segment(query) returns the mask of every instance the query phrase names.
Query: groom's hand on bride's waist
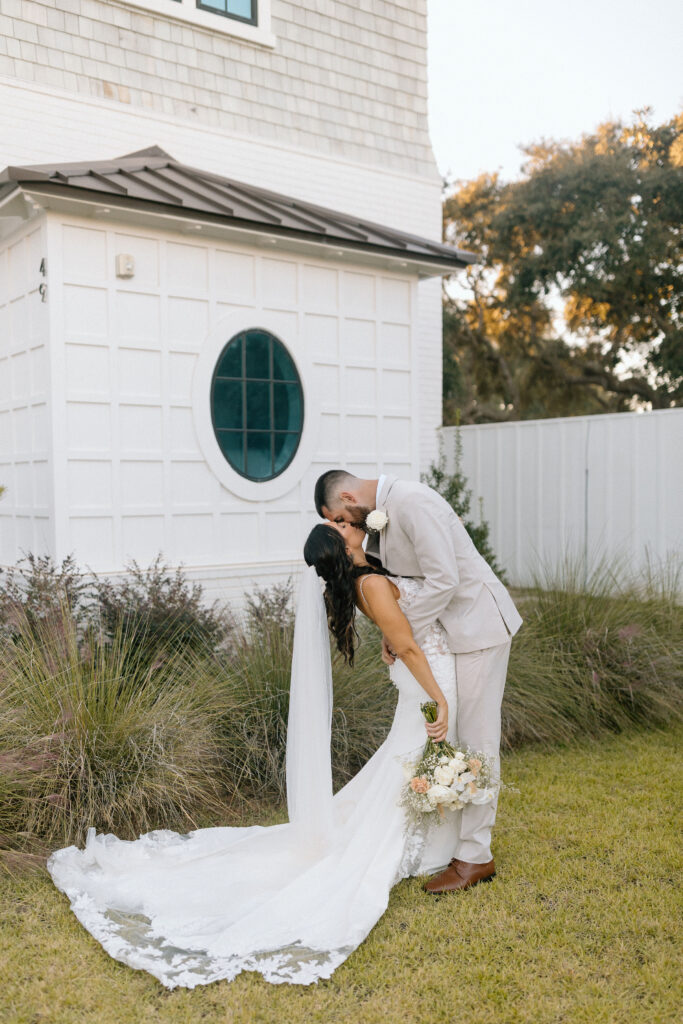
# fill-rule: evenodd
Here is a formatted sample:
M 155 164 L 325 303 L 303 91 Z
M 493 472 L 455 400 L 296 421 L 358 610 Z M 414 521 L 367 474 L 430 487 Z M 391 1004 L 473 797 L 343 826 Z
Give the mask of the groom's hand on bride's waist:
M 383 635 L 382 640 L 382 659 L 387 665 L 391 665 L 395 662 L 396 658 L 395 654 L 389 646 L 387 642 L 385 637 Z

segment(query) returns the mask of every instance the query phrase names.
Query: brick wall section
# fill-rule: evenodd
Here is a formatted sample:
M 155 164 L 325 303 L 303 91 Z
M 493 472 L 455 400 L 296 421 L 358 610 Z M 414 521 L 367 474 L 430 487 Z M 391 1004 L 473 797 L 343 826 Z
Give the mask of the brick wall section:
M 0 75 L 112 101 L 189 120 L 197 124 L 342 156 L 347 159 L 436 178 L 436 170 L 427 128 L 426 0 L 375 1 L 364 10 L 353 0 L 273 0 L 272 26 L 278 42 L 272 50 L 107 0 L 0 0 Z

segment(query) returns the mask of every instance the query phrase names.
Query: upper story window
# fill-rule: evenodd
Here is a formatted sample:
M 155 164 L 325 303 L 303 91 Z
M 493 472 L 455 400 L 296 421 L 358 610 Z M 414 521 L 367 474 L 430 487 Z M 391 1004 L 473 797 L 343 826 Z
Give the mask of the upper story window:
M 229 18 L 233 18 L 251 24 L 257 24 L 257 0 L 196 0 L 196 5 L 199 9 L 211 11 Z
M 271 0 L 121 0 L 130 6 L 178 21 L 186 22 L 211 32 L 228 35 L 266 47 L 275 47 L 276 40 L 271 30 Z

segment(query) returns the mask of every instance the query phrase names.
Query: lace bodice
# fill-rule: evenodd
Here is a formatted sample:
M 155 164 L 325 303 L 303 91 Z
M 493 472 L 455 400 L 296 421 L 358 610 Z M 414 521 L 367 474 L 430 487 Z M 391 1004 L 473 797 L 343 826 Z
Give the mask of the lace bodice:
M 398 603 L 412 627 L 411 614 L 411 607 L 420 593 L 424 585 L 424 580 L 419 578 L 394 576 L 390 579 L 398 588 L 400 592 Z M 427 658 L 433 655 L 450 655 L 451 653 L 446 632 L 440 622 L 435 621 L 429 628 L 420 645 Z M 361 577 L 360 588 L 362 594 L 364 580 L 368 577 Z
M 451 655 L 446 631 L 438 620 L 430 626 L 426 635 L 420 645 L 428 659 L 431 655 Z M 401 593 L 398 603 L 410 623 L 411 621 L 411 606 L 420 593 L 424 585 L 424 580 L 410 577 L 394 577 L 393 581 L 399 589 Z

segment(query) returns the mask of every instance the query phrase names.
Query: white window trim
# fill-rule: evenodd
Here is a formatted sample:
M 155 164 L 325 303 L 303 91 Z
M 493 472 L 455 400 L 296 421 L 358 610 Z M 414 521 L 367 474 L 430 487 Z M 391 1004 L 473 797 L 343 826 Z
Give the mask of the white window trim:
M 212 471 L 226 489 L 237 496 L 249 501 L 273 500 L 291 492 L 298 484 L 310 466 L 319 430 L 320 411 L 313 384 L 313 369 L 303 350 L 301 338 L 282 335 L 282 320 L 256 309 L 232 312 L 217 322 L 203 343 L 194 371 L 192 385 L 192 413 L 200 449 Z M 291 463 L 282 473 L 273 479 L 261 482 L 247 479 L 232 468 L 220 448 L 213 428 L 210 397 L 212 380 L 217 361 L 227 342 L 237 334 L 250 329 L 260 329 L 270 332 L 284 344 L 293 360 L 301 380 L 304 402 L 304 423 L 297 451 Z
M 274 47 L 277 39 L 271 30 L 271 0 L 258 0 L 257 10 L 258 24 L 254 25 L 198 8 L 195 0 L 131 0 L 121 0 L 126 4 L 170 19 L 184 22 L 209 31 L 234 37 L 266 47 Z

